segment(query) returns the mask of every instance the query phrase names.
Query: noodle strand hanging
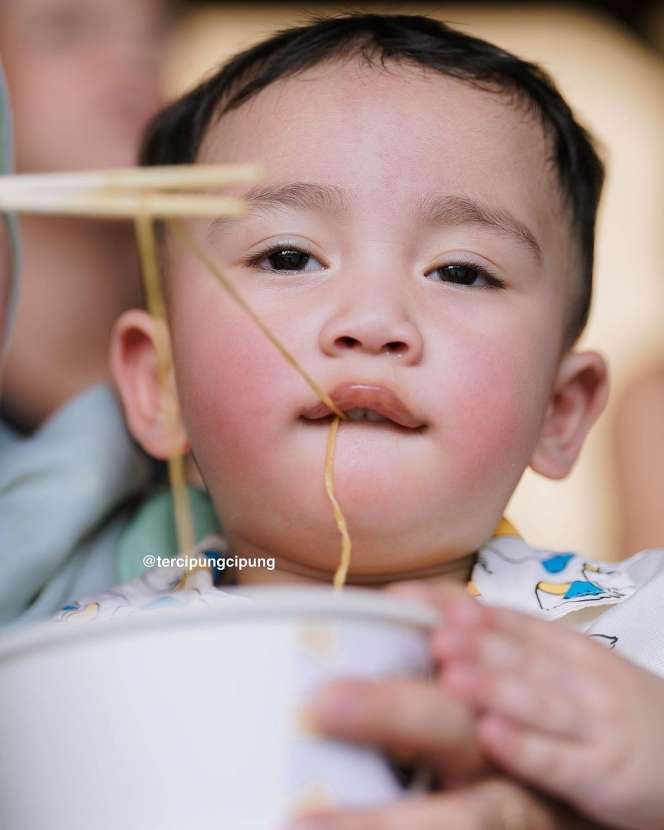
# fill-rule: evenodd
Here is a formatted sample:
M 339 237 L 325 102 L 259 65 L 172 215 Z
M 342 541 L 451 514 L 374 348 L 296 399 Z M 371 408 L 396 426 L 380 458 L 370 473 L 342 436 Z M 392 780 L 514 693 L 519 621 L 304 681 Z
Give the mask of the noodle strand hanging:
M 351 552 L 351 542 L 346 521 L 336 498 L 334 491 L 333 471 L 334 467 L 334 458 L 336 443 L 336 438 L 340 419 L 336 416 L 330 425 L 328 436 L 325 470 L 325 487 L 327 495 L 332 505 L 335 520 L 341 536 L 341 549 L 340 562 L 333 579 L 334 590 L 340 590 L 345 583 L 350 564 Z
M 162 400 L 167 407 L 167 428 L 175 445 L 175 435 L 179 418 L 179 409 L 177 399 L 170 388 L 173 370 L 165 303 L 161 286 L 155 244 L 153 217 L 146 213 L 141 213 L 135 217 L 136 233 L 140 255 L 148 309 L 157 322 L 155 342 L 157 357 L 157 367 Z M 176 533 L 179 552 L 190 551 L 195 545 L 195 537 L 187 487 L 184 454 L 175 452 L 168 457 L 169 478 L 174 507 Z

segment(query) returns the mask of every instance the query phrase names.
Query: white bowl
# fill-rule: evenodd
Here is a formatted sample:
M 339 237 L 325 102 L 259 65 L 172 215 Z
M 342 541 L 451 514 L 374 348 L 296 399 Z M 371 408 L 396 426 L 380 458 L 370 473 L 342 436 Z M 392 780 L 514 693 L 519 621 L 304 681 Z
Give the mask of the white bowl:
M 10 830 L 276 830 L 306 805 L 367 805 L 390 801 L 403 793 L 386 760 L 376 752 L 317 737 L 306 730 L 301 715 L 303 703 L 321 683 L 338 676 L 381 677 L 422 674 L 431 670 L 425 634 L 438 621 L 434 610 L 366 590 L 347 589 L 341 594 L 322 588 L 237 590 L 226 608 L 145 611 L 124 619 L 77 624 L 48 623 L 0 637 L 0 828 Z

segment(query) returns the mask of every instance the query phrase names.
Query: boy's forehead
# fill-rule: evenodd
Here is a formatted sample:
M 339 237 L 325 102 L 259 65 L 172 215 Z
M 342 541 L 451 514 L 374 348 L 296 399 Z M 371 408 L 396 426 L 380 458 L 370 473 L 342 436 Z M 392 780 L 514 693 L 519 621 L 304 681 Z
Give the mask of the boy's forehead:
M 384 199 L 386 192 L 404 207 L 421 201 L 423 194 L 453 194 L 469 197 L 515 213 L 540 238 L 557 248 L 566 243 L 567 227 L 554 168 L 548 163 L 549 143 L 537 117 L 507 95 L 489 92 L 420 67 L 388 66 L 386 70 L 352 62 L 324 64 L 288 79 L 275 82 L 240 107 L 225 115 L 209 129 L 198 160 L 227 162 L 256 161 L 266 166 L 268 181 L 311 181 L 340 188 L 359 200 L 358 208 L 364 209 L 370 201 Z

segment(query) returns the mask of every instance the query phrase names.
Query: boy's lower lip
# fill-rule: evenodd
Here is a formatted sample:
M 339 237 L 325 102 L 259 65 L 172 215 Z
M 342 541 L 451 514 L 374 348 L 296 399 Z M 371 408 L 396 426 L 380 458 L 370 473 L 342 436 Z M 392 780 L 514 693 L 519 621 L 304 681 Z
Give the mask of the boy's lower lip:
M 355 420 L 347 419 L 342 422 L 344 431 L 351 427 L 366 429 L 370 428 L 402 434 L 419 434 L 426 430 L 424 426 L 416 429 L 412 428 L 404 427 L 390 420 L 378 421 L 372 421 L 364 419 L 360 420 Z M 305 424 L 310 428 L 318 426 L 328 429 L 330 424 L 336 416 L 332 413 L 327 416 L 315 419 L 310 419 L 300 416 L 299 421 Z
M 421 431 L 427 424 L 409 409 L 396 392 L 383 384 L 357 381 L 352 381 L 339 384 L 328 394 L 338 409 L 350 416 L 349 420 L 353 420 L 353 412 L 360 410 L 371 411 L 397 426 L 413 431 Z M 318 402 L 303 411 L 301 417 L 307 420 L 321 420 L 330 417 L 330 409 L 324 402 Z

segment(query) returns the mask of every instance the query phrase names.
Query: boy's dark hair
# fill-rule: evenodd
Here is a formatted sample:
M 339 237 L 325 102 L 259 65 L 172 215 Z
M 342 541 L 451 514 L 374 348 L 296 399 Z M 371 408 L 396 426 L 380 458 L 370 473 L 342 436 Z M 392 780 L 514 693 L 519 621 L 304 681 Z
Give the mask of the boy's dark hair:
M 584 329 L 589 312 L 592 289 L 595 220 L 605 172 L 588 132 L 581 126 L 547 74 L 541 68 L 487 42 L 457 31 L 434 19 L 412 15 L 350 14 L 318 19 L 308 25 L 287 28 L 233 57 L 208 79 L 158 114 L 148 129 L 141 152 L 142 165 L 182 164 L 195 162 L 203 140 L 211 123 L 276 81 L 334 59 L 360 58 L 371 64 L 393 61 L 419 65 L 494 93 L 507 93 L 537 114 L 552 145 L 551 161 L 555 167 L 564 201 L 570 211 L 572 235 L 578 248 L 581 282 L 567 330 L 566 343 L 570 346 Z

